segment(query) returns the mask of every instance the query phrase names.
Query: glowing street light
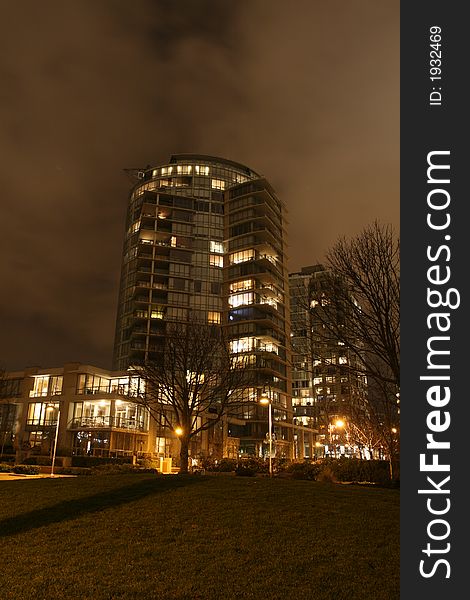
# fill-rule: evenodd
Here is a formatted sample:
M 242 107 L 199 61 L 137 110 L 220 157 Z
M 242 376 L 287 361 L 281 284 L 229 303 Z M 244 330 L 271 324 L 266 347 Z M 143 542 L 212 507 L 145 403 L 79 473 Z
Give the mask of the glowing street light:
M 176 426 L 174 430 L 175 434 L 179 437 L 183 434 L 183 430 L 180 426 Z
M 332 443 L 335 441 L 333 433 L 335 429 L 339 429 L 344 428 L 346 424 L 344 420 L 340 419 L 337 419 L 336 421 L 328 426 L 329 431 L 330 435 L 330 445 L 334 445 L 334 453 L 335 459 L 337 454 L 337 450 L 336 443 Z
M 268 431 L 269 453 L 269 476 L 272 477 L 272 405 L 271 400 L 269 396 L 265 390 L 264 390 L 259 399 L 260 404 L 264 405 L 268 405 Z

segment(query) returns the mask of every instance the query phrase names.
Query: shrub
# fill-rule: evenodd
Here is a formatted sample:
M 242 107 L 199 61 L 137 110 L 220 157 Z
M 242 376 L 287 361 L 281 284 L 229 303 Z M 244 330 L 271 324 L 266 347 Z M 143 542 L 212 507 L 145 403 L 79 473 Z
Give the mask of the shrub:
M 72 467 L 93 467 L 106 464 L 120 465 L 121 464 L 132 464 L 132 457 L 113 458 L 109 457 L 107 458 L 103 457 L 85 456 L 72 456 Z
M 255 476 L 256 472 L 255 470 L 248 466 L 244 465 L 238 465 L 235 470 L 235 474 L 238 476 L 248 476 L 250 477 Z
M 216 470 L 220 472 L 231 472 L 236 470 L 237 466 L 237 460 L 235 459 L 224 458 L 220 460 L 216 466 Z
M 12 464 L 4 463 L 0 463 L 0 473 L 8 473 L 12 472 L 13 468 L 13 466 Z
M 148 469 L 157 470 L 159 467 L 159 462 L 152 460 L 148 458 L 142 458 L 144 459 L 140 459 L 137 461 L 137 465 L 142 469 Z
M 82 476 L 83 475 L 89 475 L 91 474 L 91 470 L 90 468 L 86 468 L 76 467 L 77 468 L 69 467 L 63 467 L 65 468 L 60 468 L 60 472 L 61 474 L 72 475 Z
M 15 465 L 13 468 L 13 472 L 17 474 L 34 475 L 40 474 L 40 470 L 38 466 L 34 465 L 28 465 L 22 464 L 20 465 Z
M 50 466 L 52 463 L 52 459 L 48 456 L 31 456 L 29 457 L 28 457 L 23 460 L 23 464 L 28 465 Z
M 305 461 L 301 463 L 292 463 L 286 467 L 285 471 L 292 474 L 292 478 L 296 479 L 317 480 L 317 477 L 321 469 L 321 465 L 317 463 L 312 463 L 308 461 Z
M 342 457 L 337 459 L 331 458 L 321 460 L 322 470 L 329 469 L 337 481 L 364 482 L 374 483 L 384 485 L 390 482 L 389 465 L 387 461 L 381 460 L 366 460 Z
M 92 475 L 100 475 L 138 473 L 157 473 L 157 470 L 152 468 L 144 468 L 137 465 L 127 464 L 115 464 L 107 463 L 109 464 L 104 464 L 93 467 L 92 466 L 90 470 Z
M 269 470 L 269 461 L 267 460 L 255 457 L 251 457 L 247 458 L 240 459 L 239 466 L 243 466 L 253 470 L 254 473 L 267 473 Z

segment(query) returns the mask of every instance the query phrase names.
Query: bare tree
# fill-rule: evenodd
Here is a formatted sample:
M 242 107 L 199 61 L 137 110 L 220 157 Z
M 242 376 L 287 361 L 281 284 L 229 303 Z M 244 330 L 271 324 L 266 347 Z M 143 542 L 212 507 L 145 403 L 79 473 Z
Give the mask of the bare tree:
M 316 287 L 313 279 L 310 291 L 311 306 L 317 307 L 317 315 L 329 333 L 358 355 L 363 363 L 365 372 L 374 378 L 394 384 L 398 390 L 400 378 L 400 360 L 399 301 L 400 297 L 399 240 L 395 237 L 392 227 L 375 222 L 354 239 L 341 238 L 327 254 L 327 272 Z
M 0 367 L 0 431 L 1 441 L 0 456 L 3 457 L 5 445 L 9 446 L 12 443 L 14 426 L 14 422 L 16 414 L 16 406 L 13 402 L 8 387 L 8 382 L 5 371 Z
M 393 466 L 396 462 L 398 447 L 398 417 L 397 396 L 400 378 L 400 360 L 399 301 L 400 295 L 399 242 L 391 226 L 375 223 L 364 229 L 360 235 L 352 239 L 341 238 L 327 254 L 326 273 L 320 278 L 312 278 L 309 291 L 310 308 L 321 325 L 322 336 L 335 339 L 356 355 L 358 360 L 350 368 L 367 377 L 370 391 L 367 410 L 362 412 L 361 420 L 370 419 L 366 428 L 363 422 L 359 429 L 370 429 L 371 424 L 375 429 L 374 437 L 379 436 L 387 451 L 393 478 Z
M 185 324 L 180 323 L 168 324 L 162 353 L 159 360 L 146 363 L 136 368 L 146 384 L 145 397 L 137 400 L 165 427 L 178 432 L 181 445 L 180 452 L 180 472 L 185 474 L 188 470 L 189 446 L 191 439 L 202 431 L 212 428 L 232 409 L 240 403 L 242 389 L 250 383 L 252 376 L 250 370 L 245 367 L 244 359 L 231 354 L 229 345 L 220 326 L 194 322 Z

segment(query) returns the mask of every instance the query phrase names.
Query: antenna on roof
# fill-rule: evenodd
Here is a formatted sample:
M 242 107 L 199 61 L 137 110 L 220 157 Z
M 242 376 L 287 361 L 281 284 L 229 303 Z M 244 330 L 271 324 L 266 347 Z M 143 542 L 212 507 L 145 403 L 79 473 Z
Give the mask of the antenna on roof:
M 134 183 L 144 178 L 145 174 L 145 170 L 142 168 L 124 168 L 123 170 L 126 174 L 131 180 Z

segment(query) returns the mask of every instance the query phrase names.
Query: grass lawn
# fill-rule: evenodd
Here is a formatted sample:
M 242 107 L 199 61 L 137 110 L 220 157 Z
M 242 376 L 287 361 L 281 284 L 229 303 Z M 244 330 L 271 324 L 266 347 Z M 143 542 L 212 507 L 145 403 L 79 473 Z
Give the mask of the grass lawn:
M 399 600 L 399 492 L 395 490 L 294 480 L 224 476 L 168 476 L 121 474 L 70 478 L 0 481 L 0 535 L 1 541 L 0 596 L 2 600 L 75 600 L 153 599 L 222 600 L 238 598 L 260 600 Z

